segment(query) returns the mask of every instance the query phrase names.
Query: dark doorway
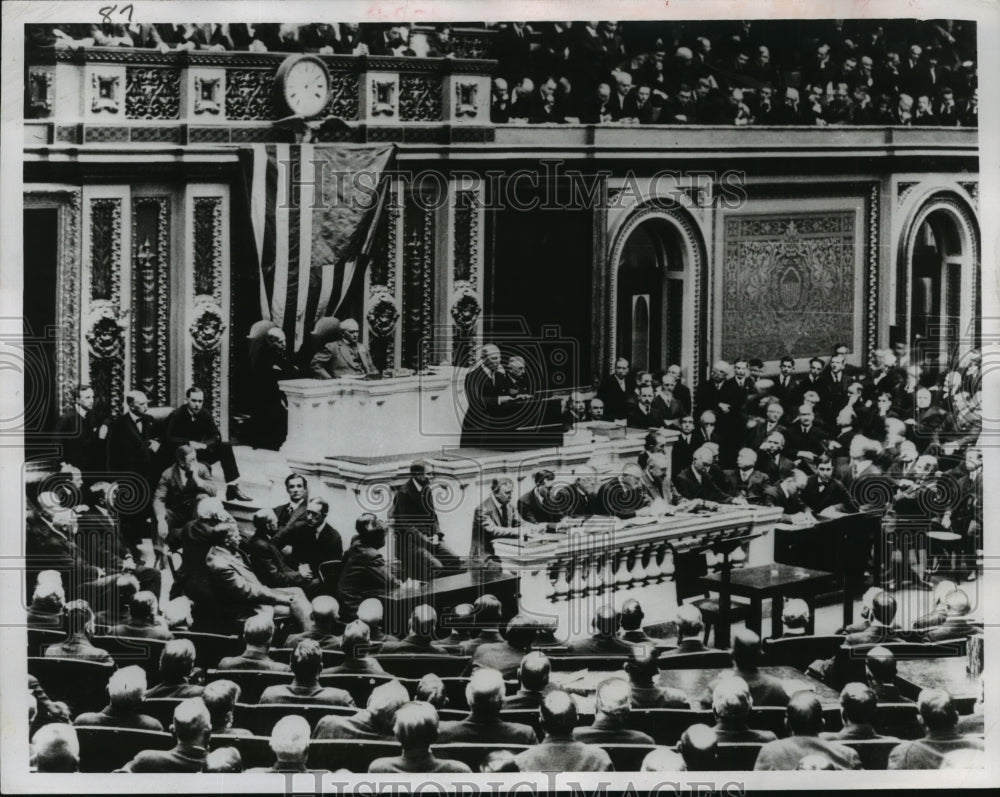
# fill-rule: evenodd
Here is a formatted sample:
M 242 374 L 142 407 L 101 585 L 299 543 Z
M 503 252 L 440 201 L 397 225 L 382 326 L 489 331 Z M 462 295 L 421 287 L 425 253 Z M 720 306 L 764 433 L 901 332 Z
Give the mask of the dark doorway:
M 57 265 L 58 255 L 58 210 L 54 208 L 25 209 L 23 231 L 24 236 L 23 319 L 25 373 L 24 377 L 25 405 L 24 427 L 26 443 L 33 442 L 31 435 L 52 430 L 60 411 L 56 374 L 55 350 Z

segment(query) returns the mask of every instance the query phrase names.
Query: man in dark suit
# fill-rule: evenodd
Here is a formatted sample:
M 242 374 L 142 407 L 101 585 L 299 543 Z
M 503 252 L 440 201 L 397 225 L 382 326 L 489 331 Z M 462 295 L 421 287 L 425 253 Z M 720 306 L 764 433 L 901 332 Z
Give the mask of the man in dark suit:
M 904 384 L 904 376 L 895 368 L 896 360 L 895 355 L 890 349 L 879 349 L 874 352 L 875 360 L 874 365 L 865 384 L 864 398 L 874 403 L 880 393 L 889 393 L 893 398 L 895 403 Z
M 195 507 L 200 499 L 207 496 L 214 497 L 216 493 L 209 467 L 196 461 L 196 453 L 191 446 L 184 444 L 176 449 L 176 462 L 162 473 L 153 497 L 153 511 L 157 526 L 158 544 L 165 542 L 174 548 L 178 547 L 180 532 L 184 525 L 193 519 Z
M 375 374 L 377 372 L 366 347 L 359 343 L 359 325 L 354 319 L 346 319 L 340 323 L 341 339 L 327 343 L 322 349 L 315 353 L 311 361 L 312 376 L 322 379 L 349 377 L 359 378 Z
M 305 477 L 299 474 L 291 473 L 285 479 L 285 488 L 289 499 L 287 503 L 278 506 L 273 509 L 276 519 L 279 532 L 287 528 L 304 517 L 308 504 L 308 485 Z
M 500 716 L 505 690 L 504 678 L 498 670 L 486 667 L 473 671 L 465 690 L 466 697 L 470 712 L 466 719 L 445 721 L 440 724 L 438 743 L 500 743 L 532 745 L 538 742 L 534 729 L 527 725 L 503 721 Z
M 806 511 L 806 507 L 801 499 L 800 494 L 808 479 L 801 470 L 794 470 L 774 485 L 768 486 L 762 494 L 760 503 L 765 506 L 777 506 L 782 508 L 783 512 L 779 522 L 784 523 L 790 523 L 794 521 L 794 517 Z
M 846 363 L 843 355 L 835 355 L 830 360 L 829 367 L 823 375 L 821 381 L 822 391 L 820 395 L 824 397 L 827 410 L 826 423 L 829 428 L 834 425 L 836 411 L 847 402 L 847 388 L 850 383 L 850 378 L 846 369 Z
M 76 389 L 74 407 L 61 415 L 56 424 L 55 432 L 62 447 L 61 461 L 74 466 L 81 470 L 85 475 L 89 472 L 103 469 L 106 459 L 104 447 L 108 432 L 108 421 L 95 410 L 95 393 L 90 385 L 79 385 Z
M 676 616 L 677 628 L 677 646 L 672 650 L 666 651 L 660 655 L 665 657 L 680 654 L 703 652 L 707 650 L 702 640 L 704 625 L 701 612 L 697 607 L 686 603 L 678 608 Z
M 548 691 L 551 668 L 551 664 L 547 656 L 539 651 L 533 651 L 523 656 L 518 667 L 517 674 L 520 687 L 516 694 L 505 697 L 502 709 L 537 709 L 541 704 L 544 694 Z
M 875 646 L 868 651 L 865 658 L 866 681 L 875 693 L 879 704 L 890 703 L 901 703 L 910 702 L 902 695 L 896 682 L 897 668 L 895 657 L 891 650 L 882 646 Z
M 635 117 L 641 125 L 654 124 L 658 122 L 660 117 L 661 109 L 654 99 L 652 88 L 648 85 L 642 84 L 637 87 L 635 94 L 635 106 L 634 111 Z
M 807 391 L 815 391 L 821 400 L 825 403 L 825 382 L 824 378 L 825 364 L 821 358 L 816 357 L 809 359 L 809 372 L 798 381 L 792 397 L 800 406 Z
M 187 699 L 180 702 L 174 710 L 171 728 L 177 745 L 169 751 L 146 750 L 139 753 L 123 767 L 123 771 L 141 773 L 187 773 L 204 771 L 211 732 L 211 719 L 208 709 L 200 699 Z
M 603 483 L 598 490 L 595 500 L 595 514 L 613 516 L 623 519 L 629 519 L 635 517 L 638 511 L 650 504 L 650 499 L 642 487 L 642 471 L 636 463 L 625 463 L 620 474 Z
M 829 507 L 843 505 L 849 498 L 846 489 L 843 484 L 833 477 L 834 469 L 833 461 L 828 455 L 824 454 L 817 459 L 814 466 L 815 473 L 808 478 L 806 485 L 802 492 L 801 499 L 803 503 L 813 514 L 818 516 Z
M 825 451 L 824 444 L 827 438 L 827 433 L 816 423 L 814 407 L 807 402 L 799 406 L 797 419 L 789 425 L 785 433 L 785 456 L 803 466 L 808 467 Z
M 736 386 L 745 398 L 750 396 L 754 393 L 756 381 L 749 373 L 749 361 L 745 358 L 739 358 L 733 364 L 733 380 Z
M 196 452 L 198 461 L 210 466 L 216 462 L 221 464 L 227 487 L 227 500 L 250 501 L 250 497 L 243 493 L 238 484 L 240 475 L 231 444 L 221 439 L 221 434 L 212 417 L 204 407 L 204 391 L 195 385 L 187 389 L 185 406 L 177 408 L 168 416 L 165 427 L 165 445 L 160 457 L 161 461 L 172 455 L 180 445 L 190 445 Z
M 514 486 L 512 480 L 505 478 L 494 478 L 491 485 L 491 495 L 474 511 L 469 559 L 471 563 L 476 563 L 483 568 L 491 561 L 498 562 L 492 542 L 497 538 L 518 539 L 521 533 L 522 520 L 516 508 L 511 502 Z
M 26 564 L 29 575 L 28 591 L 33 591 L 38 573 L 44 570 L 59 571 L 67 595 L 76 595 L 88 584 L 104 576 L 104 569 L 87 563 L 75 540 L 75 516 L 72 510 L 61 507 L 58 498 L 54 492 L 44 491 L 37 498 L 38 509 L 29 514 L 26 520 Z
M 627 411 L 627 425 L 633 428 L 646 429 L 663 427 L 662 417 L 653 405 L 654 391 L 652 385 L 641 385 L 638 390 L 638 401 L 634 404 L 630 405 Z
M 781 358 L 779 365 L 779 375 L 774 379 L 774 383 L 771 389 L 771 394 L 778 398 L 786 410 L 794 403 L 794 394 L 796 387 L 796 381 L 793 374 L 795 366 L 794 358 L 787 356 Z
M 422 604 L 412 610 L 409 622 L 410 633 L 401 640 L 389 640 L 384 642 L 380 651 L 383 654 L 409 653 L 434 654 L 447 654 L 447 649 L 441 645 L 436 643 L 434 637 L 438 619 L 436 611 L 430 605 Z
M 773 485 L 790 473 L 796 464 L 781 453 L 785 446 L 785 437 L 782 431 L 772 431 L 760 446 L 758 450 L 757 469 L 766 474 Z
M 629 675 L 632 708 L 690 708 L 689 700 L 685 692 L 676 688 L 659 686 L 656 682 L 659 672 L 660 648 L 651 644 L 632 645 L 625 668 Z
M 304 564 L 308 565 L 310 577 L 318 577 L 321 563 L 332 560 L 341 560 L 343 556 L 343 544 L 340 533 L 326 522 L 330 506 L 326 500 L 318 497 L 314 497 L 309 500 L 304 517 L 274 536 L 274 545 L 283 551 L 292 566 L 299 567 Z
M 544 469 L 533 473 L 534 489 L 519 499 L 517 503 L 517 511 L 523 520 L 529 523 L 558 523 L 563 517 L 550 499 L 549 494 L 555 479 L 555 474 L 550 470 Z
M 405 484 L 395 491 L 390 516 L 390 524 L 394 537 L 394 558 L 400 562 L 399 578 L 404 581 L 411 579 L 428 581 L 437 575 L 446 575 L 462 571 L 458 558 L 440 541 L 443 537 L 434 504 L 433 494 L 429 488 L 433 474 L 430 464 L 424 460 L 415 460 L 410 467 L 410 477 Z
M 945 754 L 957 750 L 984 751 L 984 740 L 960 735 L 957 729 L 958 711 L 951 696 L 943 689 L 923 689 L 918 698 L 918 710 L 927 735 L 920 739 L 903 742 L 893 749 L 889 756 L 887 769 L 892 770 L 939 769 Z
M 846 635 L 845 646 L 854 646 L 897 641 L 898 635 L 892 626 L 897 612 L 897 603 L 894 597 L 887 591 L 881 591 L 874 596 L 872 602 L 872 620 L 866 629 Z
M 318 572 L 311 577 L 304 574 L 290 564 L 272 540 L 277 530 L 277 519 L 271 509 L 261 509 L 253 516 L 254 535 L 241 546 L 248 559 L 254 572 L 264 585 L 270 587 L 280 587 L 295 586 L 302 588 L 308 597 L 313 598 L 322 587 Z
M 557 509 L 562 518 L 584 518 L 599 513 L 597 509 L 596 498 L 598 487 L 596 472 L 591 465 L 583 464 L 574 469 L 575 477 L 574 482 L 570 485 L 560 487 L 553 491 L 551 502 Z
M 690 415 L 684 415 L 679 422 L 679 436 L 674 442 L 671 452 L 672 473 L 677 474 L 690 466 L 694 452 L 699 446 L 696 435 L 694 418 Z
M 482 346 L 480 363 L 467 372 L 464 384 L 468 408 L 463 420 L 461 443 L 462 447 L 484 447 L 500 441 L 494 439 L 503 430 L 504 406 L 515 399 L 510 395 L 508 378 L 501 364 L 501 355 L 498 347 L 491 344 Z
M 690 389 L 682 382 L 681 367 L 676 364 L 670 364 L 665 373 L 674 377 L 673 396 L 680 402 L 685 413 L 692 413 L 692 399 Z
M 754 770 L 795 770 L 803 758 L 812 754 L 818 754 L 828 759 L 832 768 L 839 770 L 861 769 L 861 761 L 856 751 L 839 743 L 821 739 L 819 735 L 823 727 L 823 710 L 818 698 L 811 692 L 802 691 L 795 694 L 787 706 L 786 722 L 792 736 L 766 743 L 761 749 L 754 766 Z
M 843 727 L 840 731 L 823 732 L 819 735 L 825 740 L 842 741 L 878 739 L 892 739 L 896 737 L 881 735 L 875 732 L 874 726 L 878 703 L 876 693 L 865 684 L 853 682 L 846 685 L 840 695 L 841 714 Z
M 779 679 L 759 670 L 760 663 L 764 660 L 760 637 L 753 631 L 746 629 L 733 631 L 732 648 L 731 653 L 733 664 L 732 674 L 741 678 L 749 685 L 754 706 L 784 706 L 788 704 L 789 697 Z
M 109 471 L 116 475 L 118 481 L 125 479 L 133 482 L 138 481 L 140 486 L 131 491 L 137 498 L 128 507 L 120 509 L 119 516 L 123 532 L 132 544 L 137 544 L 148 533 L 147 522 L 150 516 L 154 481 L 158 474 L 154 474 L 154 456 L 160 448 L 160 442 L 153 418 L 147 414 L 148 400 L 144 393 L 131 390 L 126 396 L 126 411 L 114 419 L 109 429 L 107 463 Z
M 703 382 L 697 389 L 695 395 L 695 407 L 698 414 L 710 409 L 716 413 L 720 420 L 720 426 L 725 426 L 724 420 L 734 417 L 742 406 L 743 399 L 733 379 L 731 366 L 726 362 L 720 360 L 713 364 L 709 379 Z
M 596 612 L 592 620 L 592 626 L 595 632 L 592 636 L 570 642 L 568 646 L 571 655 L 602 655 L 609 654 L 628 655 L 634 647 L 617 636 L 620 620 L 620 614 L 610 605 L 602 605 Z
M 682 403 L 673 393 L 677 385 L 676 377 L 669 373 L 664 373 L 661 379 L 661 386 L 653 401 L 652 410 L 659 418 L 662 426 L 674 427 L 678 421 L 686 412 Z
M 750 448 L 741 448 L 737 455 L 737 467 L 732 473 L 728 474 L 731 487 L 735 490 L 735 494 L 741 496 L 751 504 L 758 504 L 762 502 L 764 492 L 770 484 L 769 478 L 755 467 L 758 457 L 757 452 Z
M 357 610 L 363 600 L 370 597 L 379 598 L 384 597 L 388 591 L 399 585 L 400 581 L 387 564 L 383 555 L 386 539 L 386 528 L 372 513 L 363 513 L 356 522 L 356 533 L 345 555 L 337 589 L 338 598 L 341 602 L 342 616 L 349 620 L 356 616 Z
M 782 423 L 785 411 L 780 401 L 772 399 L 766 408 L 764 419 L 756 418 L 748 422 L 748 429 L 744 438 L 745 446 L 757 451 L 771 433 L 776 431 L 784 434 L 786 430 Z M 755 424 L 750 427 L 750 423 Z
M 573 738 L 581 742 L 597 744 L 605 743 L 650 745 L 654 743 L 652 737 L 644 732 L 628 729 L 628 717 L 631 707 L 630 686 L 624 678 L 608 678 L 598 685 L 595 697 L 595 720 L 591 726 L 574 728 Z
M 609 420 L 617 420 L 627 418 L 628 407 L 627 402 L 630 396 L 634 395 L 635 385 L 635 379 L 630 370 L 628 360 L 624 358 L 617 358 L 613 372 L 603 378 L 597 392 L 597 397 L 604 401 L 605 418 Z
M 714 454 L 709 447 L 704 446 L 699 448 L 694 452 L 691 465 L 682 471 L 674 474 L 673 481 L 674 489 L 684 498 L 720 503 L 743 502 L 743 498 L 735 499 L 729 495 L 724 485 L 717 484 L 710 473 L 714 460 Z

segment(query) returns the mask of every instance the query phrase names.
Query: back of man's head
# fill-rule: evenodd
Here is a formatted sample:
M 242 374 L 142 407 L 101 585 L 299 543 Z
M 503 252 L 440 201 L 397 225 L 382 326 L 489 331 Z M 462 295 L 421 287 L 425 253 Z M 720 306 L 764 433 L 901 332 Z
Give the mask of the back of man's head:
M 613 636 L 617 631 L 620 618 L 619 615 L 612 606 L 606 604 L 598 608 L 595 614 L 593 621 L 594 628 L 597 633 L 603 636 Z
M 63 723 L 49 723 L 38 729 L 31 740 L 31 744 L 37 771 L 45 773 L 54 773 L 77 772 L 79 763 L 79 742 L 74 726 Z
M 710 727 L 704 724 L 699 723 L 690 726 L 683 732 L 678 744 L 678 749 L 684 760 L 687 771 L 711 771 L 715 769 L 718 744 L 718 738 L 715 731 Z
M 553 690 L 543 698 L 540 708 L 541 723 L 546 733 L 555 736 L 569 735 L 577 724 L 578 715 L 575 703 L 569 694 L 561 690 Z
M 275 628 L 273 620 L 271 616 L 266 614 L 253 614 L 245 621 L 243 634 L 245 642 L 249 645 L 253 645 L 257 647 L 265 647 L 269 646 L 273 638 L 275 632 Z
M 241 693 L 240 687 L 232 681 L 225 679 L 220 679 L 208 683 L 204 688 L 202 699 L 209 711 L 213 729 L 218 728 L 226 724 L 238 701 Z
M 143 621 L 148 622 L 153 620 L 157 614 L 158 602 L 155 594 L 150 591 L 143 590 L 135 594 L 131 600 L 129 606 L 130 617 L 132 621 Z
M 741 629 L 733 633 L 731 656 L 735 667 L 742 670 L 752 670 L 757 668 L 762 657 L 761 639 L 753 630 Z
M 113 673 L 109 679 L 108 686 L 109 700 L 111 705 L 120 711 L 129 712 L 137 711 L 140 707 L 147 687 L 147 679 L 145 671 L 137 664 L 120 669 Z
M 945 601 L 945 611 L 949 617 L 961 617 L 967 615 L 971 610 L 971 606 L 969 598 L 966 592 L 960 589 L 956 589 L 946 596 Z
M 190 698 L 182 701 L 175 707 L 171 729 L 177 741 L 192 744 L 205 744 L 209 738 L 211 725 L 210 715 L 208 710 L 201 698 Z
M 367 623 L 371 629 L 381 625 L 383 618 L 384 609 L 380 600 L 376 598 L 367 598 L 359 604 L 357 612 L 357 618 Z
M 410 700 L 407 689 L 397 679 L 378 686 L 373 690 L 367 701 L 366 708 L 372 715 L 376 723 L 386 732 L 391 732 L 393 720 L 398 709 Z
M 285 761 L 304 762 L 308 752 L 311 731 L 309 723 L 304 717 L 297 715 L 288 715 L 280 719 L 273 728 L 270 738 L 270 746 L 278 761 Z
M 322 668 L 322 650 L 317 641 L 310 639 L 299 641 L 290 658 L 290 666 L 296 680 L 311 682 L 317 677 Z
M 473 672 L 466 687 L 466 699 L 471 710 L 478 715 L 493 716 L 498 714 L 502 705 L 505 692 L 505 686 L 502 674 L 498 670 L 490 668 L 479 668 Z
M 551 662 L 545 654 L 538 651 L 533 651 L 522 657 L 518 671 L 518 676 L 521 686 L 525 689 L 535 691 L 541 691 L 548 685 L 551 669 Z
M 801 736 L 818 736 L 823 727 L 823 716 L 821 704 L 814 692 L 802 690 L 792 695 L 789 701 L 786 712 L 786 720 L 791 734 Z
M 445 685 L 441 677 L 434 673 L 427 673 L 418 681 L 415 691 L 415 699 L 419 701 L 429 703 L 438 709 L 444 708 L 449 703 Z
M 873 690 L 866 684 L 858 682 L 850 682 L 840 692 L 840 702 L 843 721 L 858 724 L 870 724 L 874 723 L 877 704 L 877 698 Z
M 322 595 L 313 599 L 311 606 L 311 617 L 315 624 L 317 629 L 324 632 L 330 632 L 339 619 L 339 603 L 334 597 L 326 595 Z
M 498 597 L 488 593 L 479 596 L 474 603 L 474 620 L 477 627 L 481 629 L 494 629 L 498 627 L 501 621 L 502 615 L 502 605 Z
M 704 627 L 701 612 L 697 607 L 689 604 L 685 604 L 678 608 L 676 619 L 678 626 L 678 635 L 679 639 L 684 639 L 690 637 L 700 637 Z
M 641 772 L 676 772 L 685 770 L 685 763 L 681 754 L 667 747 L 657 747 L 646 756 L 641 765 Z
M 360 620 L 355 620 L 347 625 L 344 631 L 341 648 L 347 658 L 355 659 L 367 656 L 370 649 L 370 630 L 367 624 Z
M 798 629 L 805 628 L 808 623 L 810 615 L 809 607 L 805 600 L 797 597 L 787 601 L 784 607 L 782 615 L 782 621 L 786 628 L 793 629 Z
M 882 646 L 876 646 L 866 653 L 866 668 L 873 679 L 878 683 L 893 683 L 897 670 L 895 657 L 892 651 Z
M 644 616 L 641 606 L 638 600 L 633 598 L 625 601 L 621 609 L 620 622 L 622 630 L 627 631 L 639 630 Z
M 432 639 L 437 623 L 437 614 L 433 607 L 427 604 L 423 604 L 416 607 L 411 614 L 410 623 L 410 629 L 416 636 L 425 639 Z
M 186 639 L 168 641 L 163 648 L 160 659 L 160 673 L 164 682 L 173 683 L 189 676 L 194 665 L 196 654 L 193 643 Z
M 895 598 L 887 591 L 882 591 L 873 598 L 872 609 L 872 615 L 875 620 L 884 625 L 890 625 L 895 617 L 897 609 L 897 604 Z
M 958 714 L 954 702 L 948 692 L 942 689 L 923 689 L 918 696 L 918 708 L 922 722 L 929 732 L 938 731 L 946 731 L 954 728 L 958 719 Z
M 712 704 L 715 715 L 718 720 L 725 720 L 731 723 L 740 723 L 745 722 L 750 713 L 752 706 L 752 699 L 748 685 L 744 679 L 734 676 L 721 678 L 717 683 L 712 694 Z
M 438 738 L 438 717 L 436 709 L 428 703 L 418 702 L 407 702 L 396 711 L 394 726 L 394 731 L 397 739 L 404 751 L 412 749 L 419 750 L 428 749 Z
M 626 668 L 632 683 L 642 685 L 649 685 L 658 671 L 659 651 L 654 645 L 635 645 L 629 652 Z
M 509 645 L 521 651 L 528 651 L 537 634 L 538 628 L 532 619 L 525 615 L 516 614 L 509 622 L 506 628 L 506 639 Z
M 74 634 L 92 630 L 94 616 L 89 604 L 86 600 L 78 599 L 67 603 L 64 608 L 64 623 L 66 631 L 71 634 Z
M 610 678 L 600 683 L 597 689 L 595 701 L 595 708 L 598 713 L 624 721 L 630 710 L 631 692 L 629 683 L 621 678 Z

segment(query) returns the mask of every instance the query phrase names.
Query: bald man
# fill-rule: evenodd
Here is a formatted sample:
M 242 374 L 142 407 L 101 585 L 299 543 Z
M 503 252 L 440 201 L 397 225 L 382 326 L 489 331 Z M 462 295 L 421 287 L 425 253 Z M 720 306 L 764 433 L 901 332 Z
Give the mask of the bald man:
M 517 755 L 515 761 L 520 771 L 527 772 L 553 771 L 574 772 L 597 771 L 613 771 L 613 766 L 607 753 L 600 747 L 578 741 L 573 738 L 573 731 L 578 722 L 578 713 L 572 697 L 564 691 L 554 690 L 544 697 L 540 710 L 540 717 L 545 736 L 543 742 Z
M 645 733 L 627 728 L 631 705 L 631 696 L 629 682 L 621 678 L 610 678 L 598 684 L 595 700 L 595 720 L 591 726 L 575 728 L 573 732 L 573 738 L 579 741 L 596 744 L 606 743 L 625 744 L 654 744 L 653 738 Z
M 182 700 L 174 710 L 171 730 L 176 741 L 175 747 L 169 751 L 155 750 L 146 750 L 139 753 L 123 767 L 123 771 L 139 773 L 181 773 L 200 772 L 205 770 L 208 745 L 211 734 L 211 719 L 208 709 L 200 698 Z
M 984 751 L 984 740 L 973 737 L 962 736 L 957 729 L 958 713 L 951 696 L 944 689 L 923 689 L 918 698 L 918 712 L 926 733 L 922 739 L 902 742 L 890 752 L 887 769 L 937 769 L 941 767 L 943 756 L 957 750 Z
M 347 377 L 362 378 L 378 373 L 365 346 L 359 343 L 360 328 L 357 321 L 349 318 L 340 323 L 341 339 L 325 344 L 313 357 L 310 365 L 312 376 L 321 379 L 340 378 Z
M 501 364 L 501 355 L 498 347 L 488 343 L 481 348 L 479 363 L 468 371 L 464 384 L 468 408 L 463 420 L 461 443 L 462 447 L 485 447 L 493 442 L 494 435 L 502 429 L 501 416 L 505 413 L 500 409 L 516 399 L 510 395 L 511 382 Z
M 820 735 L 823 729 L 823 711 L 818 698 L 811 691 L 801 691 L 792 696 L 786 710 L 786 723 L 791 736 L 769 742 L 762 747 L 756 761 L 754 769 L 758 771 L 769 770 L 794 771 L 803 757 L 812 754 L 820 754 L 830 759 L 836 770 L 861 769 L 861 763 L 857 752 L 839 743 L 822 739 Z

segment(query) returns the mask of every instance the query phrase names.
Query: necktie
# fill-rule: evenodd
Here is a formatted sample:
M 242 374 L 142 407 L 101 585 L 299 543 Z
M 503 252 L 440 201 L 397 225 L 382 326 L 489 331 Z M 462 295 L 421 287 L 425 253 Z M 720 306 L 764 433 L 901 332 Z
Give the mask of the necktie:
M 506 505 L 500 506 L 500 518 L 502 527 L 507 527 L 509 522 L 508 519 L 508 514 Z

